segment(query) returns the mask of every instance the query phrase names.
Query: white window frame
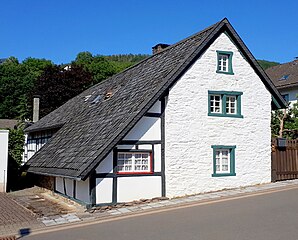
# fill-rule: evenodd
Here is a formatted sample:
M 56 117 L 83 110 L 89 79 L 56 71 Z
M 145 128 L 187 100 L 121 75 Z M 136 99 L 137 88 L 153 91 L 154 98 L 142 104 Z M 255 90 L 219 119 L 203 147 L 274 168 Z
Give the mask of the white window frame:
M 223 72 L 229 72 L 229 55 L 227 54 L 220 54 L 222 53 L 218 54 L 218 71 Z
M 117 173 L 122 174 L 135 174 L 148 173 L 152 173 L 152 153 L 147 151 L 134 152 L 130 151 L 124 152 L 126 151 L 119 151 L 117 154 Z M 136 156 L 141 154 L 141 158 L 137 159 Z M 147 159 L 145 157 L 143 160 L 143 155 L 147 155 Z M 135 162 L 137 161 L 142 161 L 139 163 Z M 147 165 L 143 162 L 147 161 Z M 135 168 L 140 167 L 140 170 Z M 131 155 L 131 158 L 127 157 Z M 119 168 L 124 168 L 125 169 L 121 169 Z M 123 157 L 120 156 L 123 155 Z M 146 167 L 146 169 L 143 168 Z M 121 165 L 120 163 L 121 160 Z
M 213 94 L 211 95 L 210 96 L 210 112 L 213 113 L 222 113 L 222 96 L 220 95 Z M 219 106 L 215 106 L 216 101 L 217 102 L 219 102 Z M 214 98 L 219 97 L 219 101 L 218 101 Z M 219 108 L 219 111 L 216 111 L 217 108 Z M 212 110 L 213 107 L 213 112 Z
M 230 149 L 224 148 L 220 149 L 217 149 L 215 150 L 216 154 L 215 159 L 216 157 L 216 170 L 215 170 L 217 174 L 228 173 L 230 173 L 230 165 L 231 161 L 230 154 Z M 223 164 L 223 160 L 224 160 L 223 156 L 223 152 L 227 152 L 228 153 L 227 158 L 227 164 Z M 219 164 L 217 164 L 217 151 L 219 154 L 219 156 L 218 161 L 219 159 Z M 225 170 L 223 170 L 223 166 L 226 165 L 227 167 L 227 169 Z M 217 166 L 219 166 L 219 169 L 217 169 Z
M 226 114 L 235 114 L 236 116 L 237 112 L 237 96 L 235 95 L 227 95 L 226 98 L 226 104 L 225 108 L 226 110 Z M 231 100 L 233 97 L 234 101 L 232 102 Z M 231 111 L 233 108 L 234 112 Z M 234 103 L 234 107 L 233 105 Z

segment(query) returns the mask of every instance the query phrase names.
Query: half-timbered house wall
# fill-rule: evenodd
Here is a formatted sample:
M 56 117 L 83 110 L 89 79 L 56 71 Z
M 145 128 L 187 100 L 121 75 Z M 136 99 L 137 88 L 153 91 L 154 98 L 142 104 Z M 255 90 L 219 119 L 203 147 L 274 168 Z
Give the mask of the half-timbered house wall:
M 157 101 L 152 107 L 139 121 L 105 159 L 100 163 L 96 169 L 96 204 L 101 204 L 121 202 L 125 202 L 143 198 L 150 198 L 162 196 L 162 179 L 165 174 L 162 174 L 161 153 L 161 134 L 161 105 L 162 107 L 161 101 Z M 151 168 L 151 172 L 133 172 L 121 173 L 117 171 L 117 163 L 118 153 L 150 153 Z
M 39 149 L 47 143 L 52 136 L 57 130 L 55 129 L 49 129 L 51 130 L 46 130 L 42 131 L 34 132 L 26 134 L 25 135 L 24 153 L 23 156 L 23 164 L 27 162 Z

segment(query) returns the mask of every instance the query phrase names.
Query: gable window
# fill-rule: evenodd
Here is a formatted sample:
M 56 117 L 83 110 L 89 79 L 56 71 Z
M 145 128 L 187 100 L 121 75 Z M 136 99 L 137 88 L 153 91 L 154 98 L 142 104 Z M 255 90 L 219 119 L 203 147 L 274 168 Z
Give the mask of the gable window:
M 236 146 L 212 145 L 213 153 L 213 172 L 212 176 L 214 177 L 227 176 L 234 176 L 236 175 L 235 170 L 235 150 Z
M 238 92 L 230 91 L 232 92 L 224 91 L 208 91 L 208 116 L 230 117 L 235 117 L 240 118 L 244 117 L 241 114 L 241 98 L 242 92 Z
M 235 74 L 233 73 L 232 64 L 232 60 L 233 52 L 225 51 L 217 51 L 217 71 L 215 72 L 219 73 L 230 74 Z
M 117 172 L 120 173 L 151 173 L 152 171 L 151 157 L 151 153 L 149 152 L 118 152 L 117 165 Z

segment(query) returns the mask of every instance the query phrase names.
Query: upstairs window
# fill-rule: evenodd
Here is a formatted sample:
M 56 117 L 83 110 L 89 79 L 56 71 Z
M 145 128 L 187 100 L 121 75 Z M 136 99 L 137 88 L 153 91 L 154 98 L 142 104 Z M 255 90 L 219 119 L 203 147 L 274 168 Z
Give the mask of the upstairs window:
M 230 74 L 235 74 L 233 73 L 232 64 L 232 60 L 233 52 L 223 51 L 217 51 L 217 71 L 215 72 L 219 73 Z
M 149 152 L 118 152 L 117 166 L 118 172 L 119 173 L 150 173 L 152 172 L 151 163 L 151 153 Z
M 241 95 L 244 93 L 240 92 L 216 91 L 208 91 L 208 99 L 209 103 L 208 110 L 208 114 L 209 116 L 230 117 L 235 117 L 242 118 L 241 111 Z

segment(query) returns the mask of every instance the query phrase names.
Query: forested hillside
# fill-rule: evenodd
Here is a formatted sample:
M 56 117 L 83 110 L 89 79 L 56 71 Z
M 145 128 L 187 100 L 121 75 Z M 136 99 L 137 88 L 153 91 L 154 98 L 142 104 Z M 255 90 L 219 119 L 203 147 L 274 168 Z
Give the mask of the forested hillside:
M 76 59 L 69 64 L 59 65 L 55 65 L 51 60 L 28 58 L 20 63 L 17 58 L 13 57 L 8 58 L 2 61 L 0 65 L 0 118 L 17 119 L 23 120 L 26 119 L 31 119 L 32 111 L 32 99 L 34 95 L 41 95 L 41 103 L 40 107 L 41 113 L 41 117 L 47 114 L 84 90 L 93 85 L 127 68 L 149 56 L 144 54 L 132 55 L 134 54 L 105 56 L 99 55 L 93 55 L 88 52 L 82 52 L 77 55 Z
M 124 54 L 108 56 L 98 55 L 93 55 L 89 52 L 80 52 L 77 56 L 71 63 L 62 65 L 55 65 L 51 60 L 28 58 L 21 63 L 15 57 L 11 57 L 5 60 L 0 63 L 0 118 L 18 119 L 22 120 L 26 119 L 30 120 L 32 113 L 32 99 L 34 95 L 40 95 L 41 99 L 40 112 L 41 110 L 41 118 L 70 99 L 89 87 L 129 67 L 146 58 L 151 55 L 139 54 Z M 277 65 L 278 63 L 259 60 L 260 65 L 265 69 L 271 66 Z
M 269 68 L 280 64 L 281 63 L 275 62 L 274 62 L 263 60 L 257 60 L 261 67 L 265 70 Z

